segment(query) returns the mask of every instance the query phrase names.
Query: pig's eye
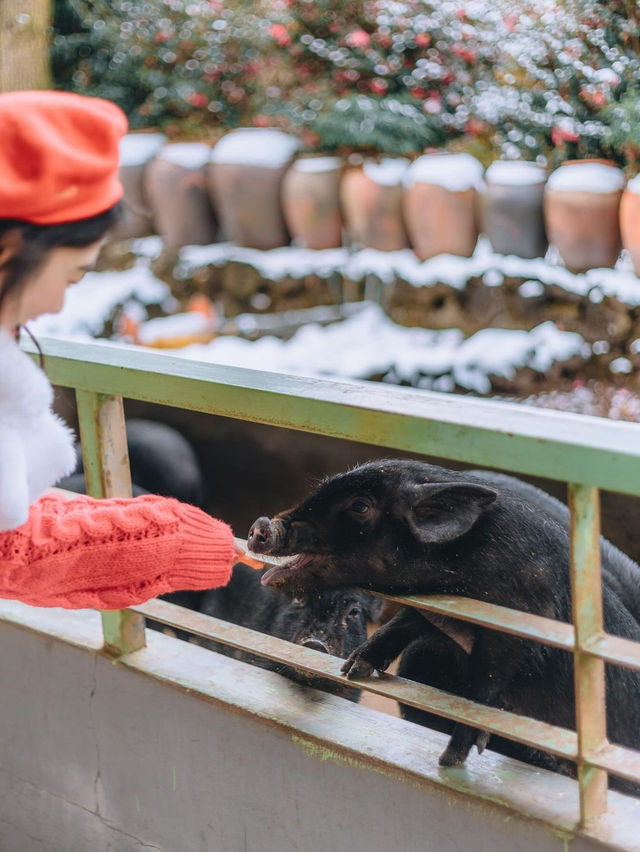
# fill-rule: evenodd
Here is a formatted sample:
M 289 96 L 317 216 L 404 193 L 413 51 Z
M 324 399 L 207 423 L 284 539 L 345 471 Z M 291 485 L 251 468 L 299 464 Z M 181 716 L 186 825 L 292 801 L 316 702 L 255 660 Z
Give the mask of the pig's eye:
M 357 605 L 352 605 L 347 612 L 347 618 L 354 619 L 359 618 L 363 610 Z
M 356 500 L 350 504 L 349 509 L 357 514 L 363 515 L 367 513 L 370 509 L 370 505 L 366 501 L 362 500 Z

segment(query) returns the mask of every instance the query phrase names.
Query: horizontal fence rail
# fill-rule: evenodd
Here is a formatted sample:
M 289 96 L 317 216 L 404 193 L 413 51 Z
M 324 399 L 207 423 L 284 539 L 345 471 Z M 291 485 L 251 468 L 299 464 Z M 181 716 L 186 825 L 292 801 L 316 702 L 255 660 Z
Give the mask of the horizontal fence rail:
M 431 687 L 387 675 L 352 682 L 360 688 L 544 750 L 577 763 L 581 824 L 587 829 L 607 808 L 607 772 L 640 783 L 640 753 L 607 742 L 604 679 L 604 662 L 640 671 L 640 644 L 604 633 L 601 596 L 599 488 L 640 496 L 640 430 L 637 425 L 520 406 L 375 385 L 293 377 L 219 366 L 112 345 L 41 340 L 47 373 L 54 384 L 75 389 L 89 490 L 96 496 L 124 496 L 130 492 L 122 402 L 123 397 L 316 433 L 568 482 L 570 501 L 572 624 L 462 597 L 380 595 L 388 600 L 563 649 L 573 654 L 576 697 L 576 732 L 456 697 Z M 157 600 L 120 613 L 102 613 L 106 646 L 115 654 L 129 653 L 144 645 L 144 617 L 334 681 L 344 682 L 341 660 Z
M 350 383 L 298 377 L 204 363 L 160 353 L 142 352 L 135 348 L 95 343 L 78 343 L 44 339 L 39 341 L 44 352 L 46 372 L 53 384 L 108 396 L 118 396 L 331 436 L 567 482 L 579 483 L 640 496 L 640 446 L 637 424 L 545 410 L 532 407 L 369 383 Z M 28 341 L 24 348 L 38 355 Z
M 499 733 L 524 744 L 543 749 L 561 757 L 574 760 L 578 758 L 577 739 L 575 732 L 480 704 L 425 685 L 390 675 L 375 678 L 349 681 L 349 683 L 381 696 L 387 697 L 420 709 L 428 709 L 437 714 L 467 724 L 473 724 L 494 733 Z M 345 676 L 339 671 L 344 660 L 316 651 L 200 613 L 189 611 L 165 601 L 156 600 L 131 608 L 134 612 L 173 628 L 181 629 L 205 639 L 218 642 L 294 668 L 344 684 Z

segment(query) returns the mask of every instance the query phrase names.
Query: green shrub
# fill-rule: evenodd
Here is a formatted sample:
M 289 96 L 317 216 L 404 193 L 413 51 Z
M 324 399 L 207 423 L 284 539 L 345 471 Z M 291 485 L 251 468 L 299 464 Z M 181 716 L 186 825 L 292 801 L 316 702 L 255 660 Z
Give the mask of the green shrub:
M 611 104 L 602 114 L 602 119 L 607 127 L 605 141 L 617 158 L 624 161 L 630 165 L 635 172 L 640 164 L 640 88 L 634 88 L 628 90 L 619 102 Z
M 553 161 L 586 156 L 612 156 L 622 164 L 638 161 L 638 123 L 635 101 L 640 75 L 640 3 L 622 0 L 392 0 L 174 0 L 56 0 L 52 61 L 58 86 L 113 99 L 128 112 L 133 127 L 160 125 L 171 135 L 217 135 L 240 125 L 275 126 L 299 134 L 308 148 L 407 154 L 445 143 L 465 147 L 485 161 L 500 156 Z
M 426 148 L 440 146 L 447 139 L 441 118 L 429 116 L 422 111 L 419 106 L 405 98 L 394 97 L 376 98 L 365 95 L 353 95 L 336 101 L 330 110 L 320 113 L 310 126 L 312 131 L 316 134 L 319 146 L 326 151 L 344 152 L 354 149 L 373 154 L 408 155 Z

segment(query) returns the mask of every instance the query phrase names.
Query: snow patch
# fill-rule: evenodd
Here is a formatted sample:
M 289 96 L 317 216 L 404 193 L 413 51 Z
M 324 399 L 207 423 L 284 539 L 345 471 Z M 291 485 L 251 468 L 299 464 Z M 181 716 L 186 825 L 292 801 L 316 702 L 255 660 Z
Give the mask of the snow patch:
M 616 268 L 612 269 L 603 268 L 588 270 L 584 275 L 585 283 L 590 290 L 590 300 L 594 302 L 601 301 L 603 297 L 615 298 L 621 302 L 635 306 L 640 305 L 640 279 L 632 272 Z M 594 294 L 599 294 L 601 299 L 591 298 Z
M 498 270 L 494 269 L 490 269 L 482 276 L 482 280 L 485 285 L 489 287 L 493 287 L 500 286 L 504 281 L 504 277 L 502 273 Z
M 164 134 L 158 133 L 134 133 L 127 134 L 121 139 L 119 147 L 120 162 L 120 166 L 129 167 L 144 165 L 164 146 L 167 140 Z
M 542 183 L 546 180 L 546 172 L 542 167 L 534 163 L 523 161 L 506 161 L 496 161 L 489 166 L 485 174 L 485 181 L 495 184 L 504 185 L 526 185 Z
M 269 336 L 253 342 L 233 337 L 220 337 L 205 345 L 192 345 L 173 352 L 179 356 L 231 366 L 309 376 L 327 375 L 354 380 L 389 375 L 394 381 L 433 386 L 437 383 L 440 389 L 452 389 L 454 385 L 481 393 L 491 391 L 491 375 L 513 378 L 518 368 L 527 367 L 545 373 L 555 361 L 586 355 L 588 348 L 579 334 L 561 331 L 551 322 L 545 322 L 530 332 L 486 328 L 466 340 L 459 329 L 439 331 L 399 326 L 392 322 L 377 305 L 370 304 L 346 320 L 325 327 L 312 323 L 302 327 L 288 342 Z
M 624 186 L 625 180 L 623 173 L 619 168 L 599 163 L 574 163 L 569 162 L 554 171 L 550 176 L 547 183 L 548 189 L 556 191 L 576 191 L 600 193 L 604 194 L 621 190 Z
M 131 243 L 131 251 L 137 256 L 151 260 L 157 257 L 162 253 L 164 246 L 164 241 L 162 237 L 155 235 L 134 239 Z
M 171 295 L 168 285 L 158 280 L 142 262 L 125 271 L 90 272 L 78 283 L 67 289 L 63 308 L 58 314 L 45 314 L 29 322 L 29 329 L 37 336 L 95 336 L 101 333 L 105 324 L 118 306 L 133 298 L 143 304 L 160 304 Z
M 324 278 L 339 275 L 358 282 L 372 275 L 386 285 L 392 285 L 398 278 L 418 287 L 428 287 L 440 283 L 462 291 L 471 278 L 482 278 L 487 286 L 498 286 L 504 278 L 523 278 L 525 282 L 536 281 L 545 286 L 555 286 L 568 292 L 587 297 L 594 301 L 602 301 L 603 294 L 631 305 L 640 305 L 640 279 L 620 262 L 615 269 L 593 269 L 583 274 L 575 274 L 542 258 L 529 259 L 494 253 L 487 239 L 481 237 L 471 258 L 443 254 L 421 262 L 410 249 L 386 252 L 368 248 L 353 252 L 346 248 L 320 250 L 286 247 L 265 251 L 243 248 L 230 243 L 219 243 L 208 246 L 188 246 L 181 250 L 178 270 L 180 277 L 187 277 L 198 268 L 209 264 L 220 266 L 232 260 L 252 265 L 268 280 L 277 280 L 287 277 L 298 279 L 310 274 Z
M 158 152 L 157 156 L 162 159 L 187 169 L 194 170 L 203 168 L 210 158 L 211 148 L 207 145 L 203 143 L 174 143 L 167 145 Z
M 620 357 L 615 359 L 611 362 L 609 366 L 612 373 L 617 374 L 627 374 L 631 373 L 632 369 L 632 364 L 630 360 L 624 357 Z
M 188 246 L 182 249 L 180 253 L 178 270 L 180 275 L 186 277 L 195 269 L 207 265 L 221 266 L 230 261 L 235 261 L 248 264 L 257 269 L 261 275 L 270 280 L 278 280 L 285 277 L 300 278 L 313 274 L 323 278 L 329 277 L 345 266 L 348 256 L 348 249 L 344 248 L 319 250 L 314 250 L 295 247 L 283 247 L 265 251 L 240 247 L 230 243 L 218 243 L 207 246 Z
M 536 298 L 544 295 L 545 289 L 543 285 L 539 281 L 533 280 L 527 280 L 520 285 L 518 289 L 519 294 L 524 298 Z
M 371 160 L 366 161 L 363 167 L 364 174 L 374 182 L 380 185 L 387 186 L 396 186 L 401 184 L 409 166 L 409 160 L 402 158 L 383 158 L 378 162 Z
M 591 81 L 611 86 L 617 85 L 620 81 L 619 75 L 611 68 L 602 68 L 594 71 L 591 77 Z
M 300 158 L 295 160 L 292 167 L 298 171 L 309 173 L 332 171 L 339 169 L 343 163 L 339 157 L 309 157 L 307 158 Z
M 426 183 L 440 186 L 452 192 L 460 192 L 473 188 L 479 189 L 482 185 L 482 179 L 483 167 L 477 159 L 467 153 L 451 154 L 445 154 L 438 153 L 424 155 L 415 160 L 407 170 L 404 180 L 405 186 L 409 187 L 417 183 Z
M 640 174 L 638 174 L 627 183 L 627 188 L 631 193 L 640 195 Z
M 301 145 L 295 137 L 278 130 L 269 128 L 239 128 L 229 132 L 215 145 L 211 154 L 211 162 L 217 163 L 242 164 L 276 169 L 284 166 L 295 154 Z

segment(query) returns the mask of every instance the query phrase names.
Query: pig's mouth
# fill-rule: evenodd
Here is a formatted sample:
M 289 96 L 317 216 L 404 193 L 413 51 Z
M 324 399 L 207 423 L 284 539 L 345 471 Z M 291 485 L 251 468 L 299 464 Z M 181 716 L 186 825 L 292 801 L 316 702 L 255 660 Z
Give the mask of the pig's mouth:
M 261 578 L 262 585 L 267 586 L 276 586 L 287 582 L 296 576 L 315 562 L 318 557 L 313 554 L 302 553 L 291 556 L 278 558 L 269 556 L 268 561 L 271 565 Z M 277 560 L 277 564 L 273 564 Z

